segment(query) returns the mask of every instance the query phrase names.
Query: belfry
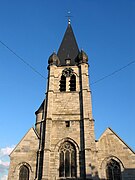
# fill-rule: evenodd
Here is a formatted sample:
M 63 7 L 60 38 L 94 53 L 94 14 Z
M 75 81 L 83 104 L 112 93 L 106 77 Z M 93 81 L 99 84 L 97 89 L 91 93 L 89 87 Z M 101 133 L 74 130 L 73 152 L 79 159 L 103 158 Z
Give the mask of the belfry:
M 36 116 L 36 121 L 35 128 L 31 128 L 18 144 L 10 155 L 10 166 L 8 180 L 63 180 L 67 179 L 82 180 L 86 179 L 97 180 L 95 179 L 122 180 L 135 179 L 135 154 L 133 150 L 129 148 L 111 128 L 107 128 L 98 140 L 95 140 L 94 121 L 92 114 L 91 92 L 89 84 L 89 78 L 88 69 L 89 67 L 87 54 L 82 50 L 80 51 L 77 44 L 70 21 L 69 20 L 67 28 L 60 46 L 58 52 L 51 55 L 48 60 L 48 82 L 46 96 L 38 110 L 35 112 Z

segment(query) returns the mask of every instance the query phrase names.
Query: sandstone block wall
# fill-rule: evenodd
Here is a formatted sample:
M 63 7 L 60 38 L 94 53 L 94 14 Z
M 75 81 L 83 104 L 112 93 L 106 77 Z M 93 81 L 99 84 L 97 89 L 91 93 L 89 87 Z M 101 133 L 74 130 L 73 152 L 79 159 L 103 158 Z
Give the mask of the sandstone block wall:
M 102 135 L 97 143 L 97 163 L 98 167 L 99 175 L 101 178 L 106 178 L 106 165 L 109 160 L 112 159 L 116 160 L 120 165 L 122 173 L 122 179 L 125 180 L 131 179 L 135 179 L 135 153 L 119 138 L 109 127 Z
M 20 168 L 22 165 L 26 165 L 28 167 L 30 174 L 30 180 L 34 180 L 36 171 L 37 153 L 39 145 L 39 141 L 38 137 L 33 128 L 31 128 L 28 132 L 16 147 L 13 151 L 10 156 L 10 167 L 9 171 L 8 180 L 18 180 L 19 178 L 19 172 Z

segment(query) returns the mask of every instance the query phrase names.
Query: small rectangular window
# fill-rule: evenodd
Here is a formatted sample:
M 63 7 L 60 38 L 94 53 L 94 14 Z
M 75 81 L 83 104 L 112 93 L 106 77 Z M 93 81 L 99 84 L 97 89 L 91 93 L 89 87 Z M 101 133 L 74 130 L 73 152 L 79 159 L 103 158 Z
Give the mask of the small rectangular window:
M 70 121 L 65 121 L 66 127 L 70 127 Z

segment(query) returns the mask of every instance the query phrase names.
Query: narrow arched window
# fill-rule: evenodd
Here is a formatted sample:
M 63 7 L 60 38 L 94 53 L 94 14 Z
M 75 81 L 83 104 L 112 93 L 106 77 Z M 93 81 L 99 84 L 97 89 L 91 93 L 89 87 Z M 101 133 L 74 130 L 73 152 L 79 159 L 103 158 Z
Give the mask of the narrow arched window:
M 23 165 L 22 165 L 20 169 L 19 176 L 19 180 L 29 180 L 29 170 L 27 166 Z
M 60 91 L 66 91 L 66 78 L 63 74 L 61 77 L 60 84 Z
M 60 148 L 60 154 L 59 158 L 60 156 L 59 171 L 59 176 L 62 177 L 76 177 L 76 150 L 74 146 L 74 145 L 67 141 L 68 142 L 63 143 L 61 147 Z
M 116 161 L 113 159 L 111 159 L 107 164 L 106 172 L 107 174 L 107 180 L 121 180 L 121 171 L 120 164 Z
M 70 79 L 70 91 L 76 91 L 76 76 L 73 74 Z

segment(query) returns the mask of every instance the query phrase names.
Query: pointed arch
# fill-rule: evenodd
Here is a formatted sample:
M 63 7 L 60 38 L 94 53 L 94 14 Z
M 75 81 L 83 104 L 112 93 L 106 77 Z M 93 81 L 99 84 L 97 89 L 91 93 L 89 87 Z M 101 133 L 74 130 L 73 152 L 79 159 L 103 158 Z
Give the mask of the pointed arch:
M 60 84 L 60 91 L 63 92 L 61 91 L 66 91 L 66 78 L 63 74 L 61 77 Z
M 53 150 L 55 154 L 54 160 L 55 158 L 55 164 L 54 162 L 55 166 L 55 170 L 57 174 L 58 178 L 60 174 L 59 175 L 60 167 L 60 152 L 61 152 L 60 150 L 63 143 L 68 141 L 69 142 L 74 145 L 75 151 L 76 149 L 76 155 L 75 153 L 76 157 L 76 168 L 77 173 L 76 171 L 76 176 L 79 176 L 80 174 L 79 168 L 78 169 L 77 167 L 79 167 L 79 151 L 80 148 L 77 142 L 73 139 L 69 137 L 66 137 L 62 139 L 59 139 L 55 145 Z M 62 154 L 61 157 L 62 159 Z M 62 166 L 61 167 L 62 169 Z
M 111 159 L 108 163 L 107 161 L 106 172 L 106 176 L 108 180 L 116 180 L 114 179 L 118 180 L 121 180 L 121 170 L 119 162 L 115 161 L 117 160 Z
M 69 137 L 65 137 L 67 138 L 64 138 L 58 141 L 55 146 L 54 149 L 54 151 L 58 151 L 59 152 L 61 146 L 64 142 L 68 141 L 72 143 L 72 145 L 73 143 L 77 151 L 79 151 L 79 147 L 80 148 L 77 143 L 76 141 Z
M 28 180 L 32 178 L 33 178 L 33 172 L 34 172 L 31 166 L 30 167 L 30 163 L 29 165 L 28 163 L 24 161 L 25 162 L 21 162 L 18 164 L 17 165 L 14 169 L 13 172 L 15 176 L 15 179 L 20 180 L 19 177 L 20 171 L 22 167 L 24 167 L 28 168 L 29 174 L 29 179 Z
M 76 76 L 73 74 L 70 79 L 70 91 L 76 91 Z
M 121 171 L 122 173 L 124 170 L 124 165 L 122 161 L 117 157 L 113 155 L 111 155 L 107 157 L 101 162 L 100 166 L 99 170 L 100 168 L 100 172 L 99 172 L 101 180 L 102 179 L 106 179 L 111 180 L 107 178 L 109 178 L 107 172 L 108 174 L 108 172 L 107 168 L 111 166 L 108 165 L 112 165 L 108 163 L 110 162 L 114 162 L 115 161 L 117 165 L 119 164 L 121 177 L 122 175 Z
M 76 158 L 77 160 L 76 155 L 76 149 L 74 144 L 68 141 L 65 141 L 65 142 L 61 144 L 59 151 L 59 177 L 76 177 L 77 173 L 77 163 Z
M 19 175 L 19 180 L 29 180 L 29 169 L 26 165 L 22 165 L 20 168 Z

